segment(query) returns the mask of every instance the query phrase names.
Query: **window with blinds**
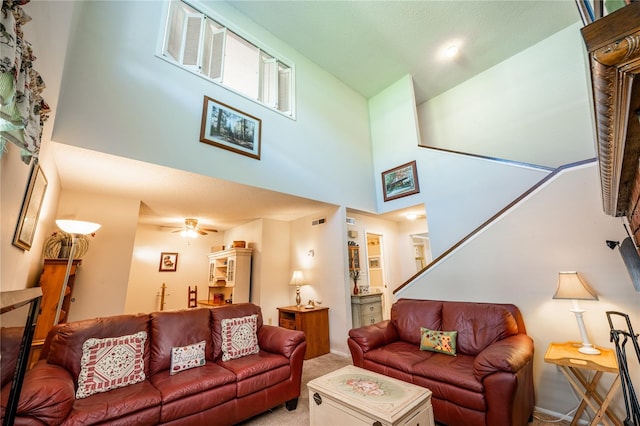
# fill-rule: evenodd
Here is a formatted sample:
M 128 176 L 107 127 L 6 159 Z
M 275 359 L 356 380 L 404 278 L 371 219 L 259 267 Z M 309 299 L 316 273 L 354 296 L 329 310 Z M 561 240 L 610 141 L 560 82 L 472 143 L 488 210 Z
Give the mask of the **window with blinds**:
M 267 52 L 183 1 L 179 0 L 171 0 L 165 30 L 162 54 L 164 58 L 181 67 L 231 89 L 251 99 L 277 110 L 286 115 L 293 116 L 293 78 L 292 67 L 282 60 Z

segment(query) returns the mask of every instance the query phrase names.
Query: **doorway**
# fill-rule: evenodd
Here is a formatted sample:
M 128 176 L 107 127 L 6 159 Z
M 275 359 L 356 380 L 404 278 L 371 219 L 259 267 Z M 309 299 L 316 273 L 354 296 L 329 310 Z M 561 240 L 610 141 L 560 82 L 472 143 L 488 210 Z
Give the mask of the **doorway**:
M 387 312 L 386 301 L 389 300 L 388 287 L 386 282 L 383 236 L 379 234 L 370 233 L 366 233 L 366 262 L 367 274 L 369 281 L 369 291 L 373 293 L 382 293 L 382 305 L 383 319 L 389 319 L 389 313 Z
M 428 234 L 424 233 L 425 234 L 415 234 L 411 235 L 412 241 L 413 241 L 414 257 L 416 272 L 419 272 L 425 268 L 431 261 L 431 255 L 430 244 Z

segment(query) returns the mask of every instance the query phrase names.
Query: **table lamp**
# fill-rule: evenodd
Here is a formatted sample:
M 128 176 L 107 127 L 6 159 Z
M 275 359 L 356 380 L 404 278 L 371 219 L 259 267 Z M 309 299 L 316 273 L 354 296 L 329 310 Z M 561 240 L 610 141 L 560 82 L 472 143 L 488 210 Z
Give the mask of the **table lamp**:
M 72 220 L 56 220 L 56 223 L 59 228 L 72 236 L 72 242 L 68 260 L 64 279 L 53 325 L 58 325 L 60 315 L 69 278 L 75 252 L 77 240 L 81 235 L 91 234 L 99 229 L 102 225 L 91 222 Z
M 303 272 L 299 270 L 294 270 L 289 285 L 294 286 L 296 286 L 296 306 L 300 308 L 301 305 L 300 286 L 305 285 Z
M 572 271 L 566 272 L 559 272 L 558 285 L 555 293 L 552 299 L 571 299 L 573 303 L 573 307 L 570 311 L 575 314 L 582 340 L 582 346 L 578 349 L 581 353 L 593 355 L 597 355 L 601 353 L 589 341 L 584 323 L 583 316 L 584 310 L 579 308 L 578 300 L 598 300 L 596 293 L 585 283 L 577 272 Z

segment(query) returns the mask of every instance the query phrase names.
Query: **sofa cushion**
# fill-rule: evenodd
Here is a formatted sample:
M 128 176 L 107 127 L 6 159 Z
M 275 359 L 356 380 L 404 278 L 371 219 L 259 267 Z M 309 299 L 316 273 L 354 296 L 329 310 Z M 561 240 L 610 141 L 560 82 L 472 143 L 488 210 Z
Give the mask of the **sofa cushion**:
M 425 351 L 421 351 L 418 345 L 402 341 L 397 341 L 379 348 L 370 350 L 364 354 L 365 360 L 374 362 L 400 370 L 409 373 L 413 373 L 413 367 L 414 365 L 432 357 L 436 353 Z
M 221 322 L 224 319 L 238 318 L 257 314 L 257 330 L 260 330 L 263 324 L 262 314 L 259 306 L 249 303 L 241 303 L 239 304 L 227 305 L 217 308 L 211 309 L 213 326 L 211 331 L 213 340 L 213 359 L 219 359 L 222 355 L 222 334 L 221 336 L 222 328 Z
M 432 330 L 427 328 L 421 327 L 421 333 L 420 350 L 424 350 L 442 353 L 455 356 L 456 354 L 456 347 L 457 331 L 446 331 Z
M 113 424 L 119 421 L 123 424 L 122 418 L 130 417 L 129 424 L 158 424 L 160 417 L 160 393 L 147 379 L 145 381 L 125 387 L 114 389 L 108 392 L 95 394 L 86 398 L 76 400 L 69 417 L 65 420 L 65 424 L 75 425 L 102 424 Z
M 474 356 L 460 354 L 459 356 L 453 357 L 443 354 L 436 353 L 427 360 L 414 364 L 413 369 L 414 375 L 427 378 L 441 382 L 445 382 L 461 388 L 465 388 L 475 392 L 483 392 L 483 388 L 482 384 L 474 375 Z
M 432 391 L 432 402 L 436 418 L 446 418 L 445 413 L 436 411 L 436 406 L 443 406 L 437 402 L 442 401 L 459 407 L 454 409 L 458 411 L 461 406 L 482 413 L 483 419 L 487 408 L 487 403 L 484 392 L 477 392 L 442 381 L 415 375 L 412 379 L 412 383 L 426 388 Z M 477 423 L 468 418 L 468 421 L 449 424 L 467 425 L 478 424 L 486 425 L 486 422 Z M 441 424 L 442 420 L 436 420 L 437 424 Z
M 236 377 L 232 372 L 212 362 L 208 362 L 203 366 L 196 369 L 190 369 L 175 375 L 170 375 L 168 371 L 160 372 L 150 377 L 150 381 L 159 391 L 161 395 L 163 404 L 184 398 L 191 395 L 203 392 L 220 387 L 231 383 L 235 383 Z
M 257 315 L 253 314 L 245 317 L 224 319 L 221 321 L 222 351 L 222 361 L 226 361 L 242 357 L 259 352 L 259 348 L 257 336 Z
M 149 314 L 136 314 L 134 315 L 121 315 L 80 321 L 61 324 L 55 327 L 49 332 L 53 334 L 48 353 L 47 362 L 67 369 L 76 382 L 80 372 L 80 365 L 83 351 L 82 347 L 85 341 L 90 338 L 100 339 L 134 334 L 141 331 L 148 332 Z M 144 374 L 149 377 L 149 345 L 147 344 L 144 351 Z
M 147 336 L 146 330 L 135 334 L 113 338 L 95 339 L 96 338 L 87 339 L 83 345 L 83 352 L 81 360 L 81 368 L 78 378 L 78 388 L 76 392 L 76 398 L 85 398 L 96 393 L 105 392 L 109 390 L 134 384 L 145 380 L 143 355 Z
M 185 370 L 198 367 L 205 365 L 205 341 L 203 341 L 190 345 L 172 348 L 170 374 L 172 375 Z
M 499 305 L 485 303 L 450 302 L 443 304 L 442 313 L 442 330 L 457 330 L 457 352 L 475 356 L 492 343 L 518 333 L 518 326 L 512 314 L 505 308 Z
M 392 305 L 391 312 L 391 321 L 397 330 L 400 339 L 418 346 L 421 338 L 420 327 L 425 327 L 434 330 L 442 330 L 441 312 L 443 303 L 439 301 L 420 300 L 410 299 L 401 299 Z M 449 330 L 458 330 L 455 328 L 446 328 Z
M 260 351 L 258 354 L 254 354 L 239 358 L 226 361 L 218 360 L 218 364 L 234 373 L 237 379 L 238 397 L 244 396 L 286 380 L 290 377 L 290 370 L 289 360 L 285 357 L 281 355 Z
M 213 344 L 211 334 L 211 314 L 209 309 L 202 308 L 183 310 L 154 312 L 150 314 L 150 376 L 162 371 L 170 369 L 172 351 L 173 347 L 184 347 L 198 342 L 205 341 L 205 358 L 213 361 Z

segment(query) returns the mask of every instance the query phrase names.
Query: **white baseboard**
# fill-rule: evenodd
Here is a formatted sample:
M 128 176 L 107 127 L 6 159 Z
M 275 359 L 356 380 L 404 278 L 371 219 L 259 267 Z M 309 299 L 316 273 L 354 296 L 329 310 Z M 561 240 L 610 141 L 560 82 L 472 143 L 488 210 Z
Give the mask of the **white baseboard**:
M 343 352 L 332 349 L 331 348 L 330 353 L 343 357 L 349 357 L 352 355 Z
M 552 416 L 556 418 L 570 422 L 573 420 L 573 413 L 575 409 L 570 412 L 569 414 L 561 413 L 543 408 L 535 405 L 534 410 L 535 411 L 546 414 Z M 588 425 L 589 421 L 582 418 L 578 421 L 578 425 Z M 599 423 L 600 426 L 603 423 Z

